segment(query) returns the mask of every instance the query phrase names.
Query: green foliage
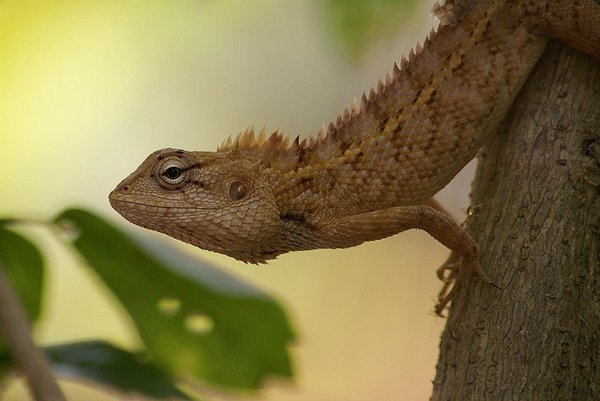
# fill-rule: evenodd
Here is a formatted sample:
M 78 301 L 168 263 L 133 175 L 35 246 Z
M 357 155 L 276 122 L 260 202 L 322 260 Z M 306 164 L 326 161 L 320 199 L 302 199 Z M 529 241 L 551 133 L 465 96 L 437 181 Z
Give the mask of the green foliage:
M 42 286 L 44 281 L 43 260 L 40 252 L 32 243 L 23 237 L 9 230 L 0 221 L 0 261 L 8 279 L 20 299 L 29 320 L 33 322 L 37 321 L 40 315 Z M 3 382 L 7 379 L 9 371 L 8 367 L 0 365 L 0 381 Z M 0 354 L 7 351 L 5 341 L 0 336 Z M 8 224 L 9 220 L 3 220 Z
M 83 210 L 71 209 L 60 214 L 56 221 L 75 225 L 78 234 L 73 244 L 128 311 L 153 359 L 173 372 L 191 374 L 226 386 L 250 388 L 258 387 L 265 376 L 273 374 L 291 376 L 290 362 L 284 348 L 293 336 L 281 309 L 268 297 L 216 272 L 207 265 L 195 262 L 196 275 L 190 269 L 191 261 L 158 243 L 147 244 L 135 241 L 97 217 Z M 169 264 L 164 257 L 169 256 L 170 260 L 179 264 Z M 223 287 L 221 281 L 229 281 L 229 287 Z
M 133 328 L 143 343 L 143 349 L 125 350 L 100 341 L 72 343 L 44 347 L 55 367 L 57 374 L 102 384 L 126 394 L 138 394 L 159 399 L 173 398 L 190 399 L 175 386 L 179 377 L 193 377 L 231 388 L 258 388 L 265 379 L 271 376 L 289 377 L 293 374 L 287 348 L 294 336 L 283 310 L 273 299 L 258 290 L 199 261 L 192 259 L 160 242 L 151 242 L 146 238 L 135 238 L 119 230 L 92 213 L 79 209 L 70 209 L 57 216 L 51 224 L 53 228 L 61 227 L 69 232 L 74 251 L 119 301 L 133 323 Z M 323 8 L 327 27 L 332 30 L 346 53 L 356 60 L 362 55 L 369 42 L 390 37 L 416 0 L 325 0 L 316 3 Z M 29 319 L 35 324 L 41 316 L 45 267 L 41 252 L 35 244 L 11 229 L 21 221 L 11 217 L 0 218 L 0 261 L 23 304 Z M 0 337 L 0 380 L 12 367 L 6 346 Z
M 173 385 L 171 376 L 165 370 L 150 363 L 144 355 L 127 352 L 102 341 L 87 341 L 45 347 L 45 350 L 56 372 L 62 376 L 77 379 L 91 379 L 99 383 L 113 387 L 128 395 L 141 394 L 149 395 L 160 399 L 177 398 L 185 400 L 191 400 Z
M 0 225 L 0 260 L 7 276 L 20 299 L 28 318 L 32 321 L 36 321 L 40 317 L 42 287 L 44 279 L 44 263 L 40 252 L 34 244 L 20 235 Z
M 146 355 L 123 350 L 104 341 L 92 340 L 93 341 L 76 342 L 43 347 L 44 351 L 57 375 L 64 378 L 92 381 L 117 390 L 121 393 L 128 396 L 144 395 L 157 399 L 169 399 L 192 400 L 173 384 L 174 378 L 165 370 L 152 363 Z M 7 366 L 11 363 L 7 352 L 1 352 L 0 357 L 0 366 Z
M 333 31 L 337 43 L 341 44 L 345 52 L 353 59 L 358 59 L 364 52 L 369 43 L 387 37 L 393 38 L 392 33 L 398 29 L 402 20 L 407 18 L 407 14 L 415 3 L 415 0 L 325 0 L 318 3 L 323 7 L 326 20 L 326 26 Z
M 273 299 L 253 287 L 208 265 L 183 254 L 160 241 L 131 237 L 90 212 L 80 209 L 69 209 L 59 214 L 51 224 L 65 233 L 61 238 L 71 242 L 75 251 L 118 299 L 131 318 L 138 337 L 142 339 L 145 348 L 131 352 L 99 341 L 81 342 L 45 347 L 57 373 L 102 384 L 126 394 L 140 394 L 158 399 L 175 398 L 190 399 L 174 385 L 179 377 L 192 377 L 232 388 L 258 388 L 268 376 L 290 377 L 292 373 L 287 346 L 294 336 L 282 309 Z M 6 219 L 0 225 L 0 260 L 23 303 L 30 319 L 35 322 L 40 314 L 44 268 L 41 255 L 34 244 L 7 228 L 20 220 Z M 0 374 L 11 368 L 7 350 L 0 346 Z

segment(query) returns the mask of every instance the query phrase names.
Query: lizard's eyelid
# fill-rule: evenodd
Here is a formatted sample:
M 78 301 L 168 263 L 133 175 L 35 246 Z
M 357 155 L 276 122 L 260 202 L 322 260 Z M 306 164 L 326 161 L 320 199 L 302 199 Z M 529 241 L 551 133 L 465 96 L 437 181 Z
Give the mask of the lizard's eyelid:
M 182 166 L 178 163 L 174 163 L 166 163 L 162 166 L 158 172 L 159 179 L 167 184 L 172 185 L 176 185 L 183 181 L 187 169 Z

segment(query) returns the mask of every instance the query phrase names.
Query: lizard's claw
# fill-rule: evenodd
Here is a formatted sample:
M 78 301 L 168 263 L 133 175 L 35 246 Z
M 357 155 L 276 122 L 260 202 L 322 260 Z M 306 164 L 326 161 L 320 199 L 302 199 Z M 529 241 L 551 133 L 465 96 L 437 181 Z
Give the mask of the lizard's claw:
M 455 321 L 462 311 L 466 303 L 467 291 L 474 277 L 476 277 L 500 290 L 501 288 L 491 281 L 482 269 L 477 257 L 466 259 L 461 259 L 459 255 L 453 252 L 447 262 L 438 269 L 437 274 L 441 281 L 443 281 L 443 285 L 438 295 L 438 302 L 435 307 L 435 311 L 438 316 L 444 316 L 443 312 L 452 300 L 454 310 L 453 314 L 454 318 L 451 320 Z
M 460 273 L 461 263 L 461 256 L 456 252 L 452 252 L 450 256 L 442 266 L 436 272 L 437 276 L 443 283 L 442 288 L 438 294 L 438 302 L 435 308 L 435 312 L 438 316 L 443 317 L 443 311 L 452 299 L 457 288 L 458 283 L 455 279 L 458 273 Z
M 442 281 L 447 284 L 451 284 L 454 280 L 454 272 L 460 267 L 461 259 L 460 255 L 456 252 L 452 252 L 450 256 L 443 265 L 438 268 L 436 272 L 438 278 Z
M 461 284 L 462 280 L 456 280 L 457 271 L 460 273 L 459 269 L 452 269 L 448 275 L 442 278 L 443 284 L 442 288 L 438 294 L 437 300 L 438 301 L 435 307 L 435 312 L 439 317 L 444 317 L 443 312 L 454 297 L 454 296 Z

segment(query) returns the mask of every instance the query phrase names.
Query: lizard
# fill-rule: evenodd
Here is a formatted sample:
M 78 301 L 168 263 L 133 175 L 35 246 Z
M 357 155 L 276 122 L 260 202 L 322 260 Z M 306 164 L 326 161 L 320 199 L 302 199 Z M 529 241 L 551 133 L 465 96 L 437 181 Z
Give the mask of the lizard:
M 420 43 L 374 88 L 349 106 L 330 124 L 321 128 L 316 136 L 292 140 L 277 130 L 267 137 L 264 129 L 257 133 L 251 128 L 224 142 L 215 152 L 195 151 L 167 148 L 154 152 L 110 193 L 109 200 L 113 208 L 127 220 L 142 227 L 157 231 L 204 249 L 221 253 L 248 263 L 263 263 L 286 252 L 324 248 L 345 248 L 384 238 L 409 229 L 423 229 L 451 251 L 450 259 L 437 271 L 443 283 L 435 310 L 440 316 L 460 288 L 466 288 L 476 276 L 490 283 L 479 263 L 479 250 L 475 241 L 433 198 L 477 153 L 490 134 L 496 131 L 550 38 L 558 38 L 595 57 L 600 57 L 600 3 L 596 0 L 441 0 L 432 7 L 441 24 Z

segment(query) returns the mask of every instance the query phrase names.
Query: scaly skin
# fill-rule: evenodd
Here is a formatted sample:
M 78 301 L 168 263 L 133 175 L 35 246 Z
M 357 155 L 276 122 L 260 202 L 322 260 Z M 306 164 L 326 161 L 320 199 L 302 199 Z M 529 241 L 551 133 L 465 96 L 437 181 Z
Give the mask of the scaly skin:
M 448 183 L 475 155 L 490 133 L 495 131 L 545 47 L 549 36 L 558 36 L 584 51 L 600 57 L 600 6 L 596 0 L 564 1 L 455 0 L 433 6 L 443 25 L 420 45 L 374 90 L 350 107 L 316 137 L 291 142 L 277 132 L 266 138 L 263 131 L 257 137 L 251 129 L 224 143 L 216 152 L 191 152 L 166 148 L 153 153 L 110 194 L 111 205 L 126 219 L 137 225 L 161 232 L 204 249 L 219 252 L 249 263 L 260 263 L 286 252 L 322 248 L 343 248 L 386 237 L 411 228 L 423 229 L 454 252 L 438 273 L 445 282 L 436 311 L 440 314 L 460 284 L 463 288 L 475 274 L 485 278 L 478 262 L 478 247 L 471 238 L 431 197 Z

